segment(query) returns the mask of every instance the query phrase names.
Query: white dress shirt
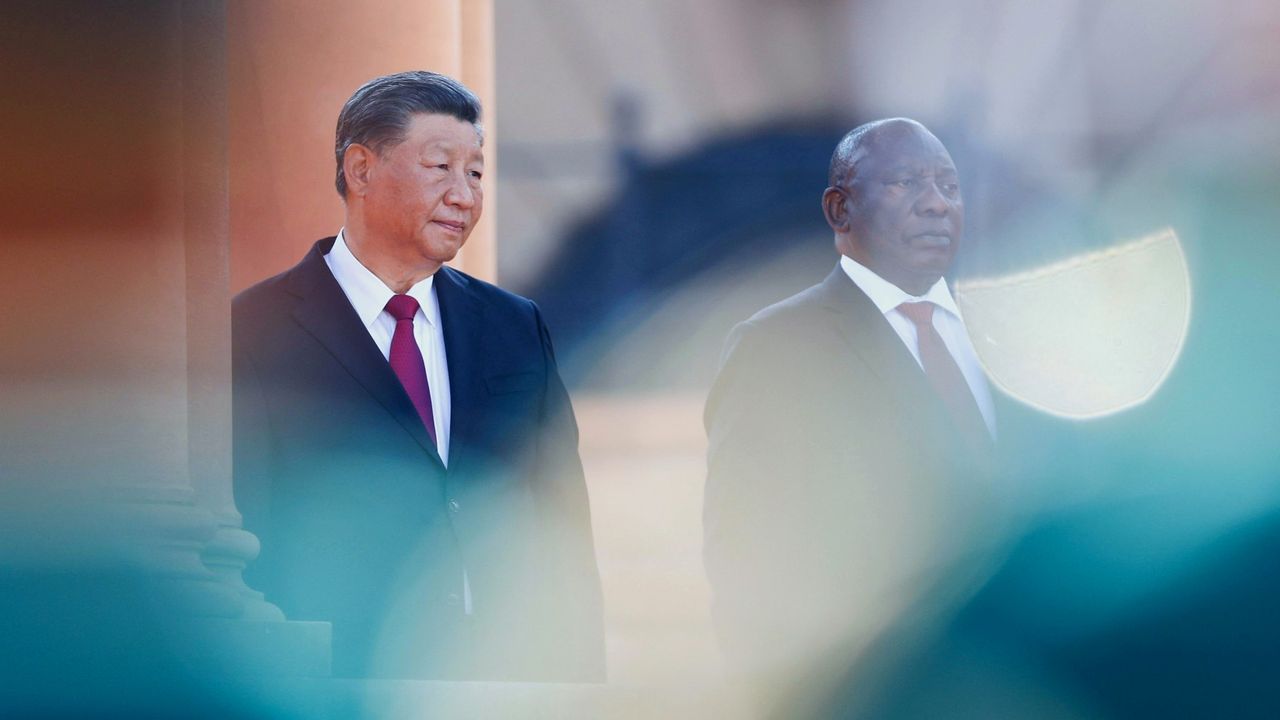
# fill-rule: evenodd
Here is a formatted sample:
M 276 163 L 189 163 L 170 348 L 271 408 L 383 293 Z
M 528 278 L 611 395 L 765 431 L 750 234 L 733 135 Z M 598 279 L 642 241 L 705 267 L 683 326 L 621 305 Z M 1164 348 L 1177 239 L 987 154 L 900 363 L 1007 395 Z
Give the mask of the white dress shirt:
M 903 303 L 931 302 L 936 306 L 932 319 L 933 325 L 961 371 L 982 415 L 989 432 L 994 439 L 996 431 L 993 401 L 986 378 L 964 325 L 962 317 L 945 281 L 942 277 L 922 296 L 913 296 L 847 256 L 842 256 L 840 263 L 845 273 L 871 300 L 882 313 L 919 365 L 923 368 L 919 351 L 918 334 L 915 324 L 896 308 Z
M 417 283 L 405 293 L 418 301 L 419 307 L 413 322 L 414 336 L 423 358 L 430 391 L 438 454 L 443 463 L 448 464 L 450 435 L 451 401 L 448 372 L 439 306 L 432 275 Z M 325 261 L 354 309 L 384 357 L 388 359 L 397 320 L 385 309 L 388 301 L 396 294 L 352 254 L 340 230 L 330 251 L 325 257 Z M 468 573 L 463 569 L 463 611 L 469 616 L 473 612 Z
M 447 362 L 438 301 L 431 275 L 413 286 L 406 293 L 418 301 L 420 307 L 415 316 L 413 326 L 415 339 L 423 358 L 430 391 L 437 450 L 442 461 L 448 465 L 450 436 L 451 402 Z M 388 359 L 396 322 L 384 306 L 396 294 L 353 255 L 345 242 L 343 231 L 340 231 L 325 261 L 354 309 L 384 357 Z

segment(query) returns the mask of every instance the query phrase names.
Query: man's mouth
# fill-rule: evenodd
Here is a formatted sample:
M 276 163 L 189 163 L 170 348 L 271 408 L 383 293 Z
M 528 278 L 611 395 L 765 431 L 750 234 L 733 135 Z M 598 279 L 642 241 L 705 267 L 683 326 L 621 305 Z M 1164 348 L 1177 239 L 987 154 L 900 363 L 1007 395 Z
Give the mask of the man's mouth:
M 951 237 L 943 233 L 933 233 L 931 232 L 918 234 L 911 237 L 912 243 L 918 247 L 925 248 L 943 248 L 948 247 L 951 243 Z
M 437 219 L 432 221 L 435 224 L 449 231 L 457 233 L 461 233 L 465 230 L 466 226 L 464 223 L 456 221 L 442 220 Z

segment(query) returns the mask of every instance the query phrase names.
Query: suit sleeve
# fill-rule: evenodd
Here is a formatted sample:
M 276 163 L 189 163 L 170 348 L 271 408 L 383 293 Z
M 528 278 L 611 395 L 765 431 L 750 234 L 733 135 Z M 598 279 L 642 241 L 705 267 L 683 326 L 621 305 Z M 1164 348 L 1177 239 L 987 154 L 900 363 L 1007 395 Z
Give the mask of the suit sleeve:
M 534 310 L 544 359 L 545 376 L 537 448 L 537 476 L 539 511 L 550 521 L 546 524 L 550 552 L 564 584 L 563 593 L 552 601 L 563 620 L 561 641 L 566 658 L 572 658 L 571 674 L 584 680 L 604 681 L 603 611 L 599 575 L 596 561 L 587 489 L 578 447 L 578 429 L 568 393 L 558 372 L 549 331 L 535 306 Z
M 704 419 L 708 435 L 708 470 L 704 501 L 704 563 L 713 594 L 713 617 L 720 641 L 730 659 L 769 657 L 779 651 L 799 602 L 813 584 L 807 577 L 802 548 L 797 547 L 798 529 L 807 523 L 800 484 L 808 480 L 808 448 L 813 439 L 805 436 L 802 400 L 793 394 L 794 378 L 790 377 L 785 345 L 749 321 L 736 327 L 728 338 L 720 369 L 707 400 Z

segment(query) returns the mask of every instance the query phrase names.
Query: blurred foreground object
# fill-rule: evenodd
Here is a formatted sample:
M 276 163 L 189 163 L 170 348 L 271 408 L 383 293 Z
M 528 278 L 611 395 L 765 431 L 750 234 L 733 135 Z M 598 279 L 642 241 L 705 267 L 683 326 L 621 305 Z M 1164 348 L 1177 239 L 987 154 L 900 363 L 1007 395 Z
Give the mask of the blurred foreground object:
M 162 716 L 189 707 L 192 715 L 253 716 L 233 676 L 323 676 L 329 671 L 328 626 L 290 622 L 240 577 L 258 550 L 257 539 L 243 530 L 231 496 L 225 5 L 217 2 L 107 4 L 83 1 L 5 3 L 0 12 L 3 81 L 15 97 L 0 122 L 6 136 L 26 139 L 9 156 L 0 197 L 6 256 L 0 267 L 0 397 L 0 530 L 0 715 Z
M 1187 337 L 1191 310 L 1191 286 L 1186 260 L 1176 234 L 1169 228 L 1143 238 L 1014 275 L 957 283 L 956 294 L 983 365 L 993 383 L 1012 397 L 1047 413 L 1079 419 L 1103 416 L 1140 404 L 1153 395 L 1173 368 Z

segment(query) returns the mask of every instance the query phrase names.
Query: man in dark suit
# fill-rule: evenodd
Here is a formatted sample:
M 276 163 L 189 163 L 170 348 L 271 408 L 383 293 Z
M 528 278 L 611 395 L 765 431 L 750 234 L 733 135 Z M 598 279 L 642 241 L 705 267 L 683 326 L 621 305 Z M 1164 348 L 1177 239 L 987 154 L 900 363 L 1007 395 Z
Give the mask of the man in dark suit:
M 479 101 L 453 79 L 427 72 L 410 72 L 374 79 L 356 91 L 339 115 L 336 140 L 337 186 L 346 206 L 345 224 L 338 236 L 320 240 L 297 266 L 240 294 L 233 306 L 235 489 L 247 528 L 258 535 L 263 550 L 246 577 L 292 619 L 331 621 L 336 674 L 381 675 L 463 679 L 603 680 L 602 610 L 585 484 L 577 449 L 577 429 L 567 393 L 559 377 L 547 329 L 533 303 L 443 265 L 457 254 L 481 214 L 483 159 Z
M 812 678 L 812 669 L 825 663 L 835 673 L 911 609 L 915 617 L 966 574 L 991 485 L 986 481 L 995 430 L 991 396 L 945 279 L 963 232 L 963 207 L 955 167 L 944 147 L 923 125 L 894 118 L 859 126 L 844 137 L 833 156 L 822 206 L 842 259 L 824 282 L 765 309 L 733 329 L 704 414 L 710 442 L 705 506 L 705 562 L 714 595 L 714 619 L 726 653 L 737 669 L 769 678 Z

